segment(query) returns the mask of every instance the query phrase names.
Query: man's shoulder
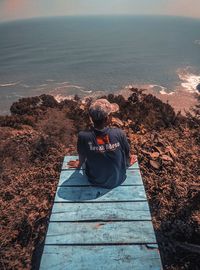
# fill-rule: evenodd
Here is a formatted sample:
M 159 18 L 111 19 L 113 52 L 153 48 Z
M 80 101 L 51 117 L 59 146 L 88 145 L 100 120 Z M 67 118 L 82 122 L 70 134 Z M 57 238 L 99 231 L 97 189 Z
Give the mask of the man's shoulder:
M 124 131 L 122 129 L 115 127 L 111 127 L 110 129 L 109 127 L 109 132 L 113 133 L 114 134 L 121 135 L 119 136 L 124 135 Z
M 124 132 L 122 129 L 115 127 L 110 127 L 108 128 L 107 128 L 105 132 L 111 135 L 124 136 L 125 133 Z M 94 131 L 92 129 L 90 130 L 80 131 L 78 134 L 79 138 L 88 138 L 94 135 Z
M 79 137 L 82 138 L 87 138 L 91 136 L 92 135 L 92 131 L 90 130 L 86 130 L 84 131 L 80 131 L 78 134 Z

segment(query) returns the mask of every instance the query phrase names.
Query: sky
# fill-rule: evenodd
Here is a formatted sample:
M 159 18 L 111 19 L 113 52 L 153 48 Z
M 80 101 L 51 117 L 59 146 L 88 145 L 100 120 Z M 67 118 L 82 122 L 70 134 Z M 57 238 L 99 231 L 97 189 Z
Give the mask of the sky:
M 117 14 L 152 15 L 161 15 L 184 16 L 196 18 L 200 18 L 200 0 L 0 0 L 0 21 L 5 21 L 37 17 L 59 16 L 72 15 L 107 15 L 111 14 L 113 15 Z

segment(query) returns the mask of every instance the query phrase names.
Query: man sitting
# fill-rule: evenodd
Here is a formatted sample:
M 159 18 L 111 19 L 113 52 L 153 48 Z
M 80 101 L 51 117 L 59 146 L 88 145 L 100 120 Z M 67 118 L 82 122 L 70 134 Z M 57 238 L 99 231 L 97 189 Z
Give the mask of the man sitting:
M 111 120 L 111 114 L 119 110 L 119 106 L 115 103 L 111 104 L 107 99 L 98 99 L 92 103 L 89 109 L 89 114 L 94 126 L 90 131 L 81 131 L 78 135 L 77 149 L 79 156 L 79 161 L 71 161 L 68 163 L 69 167 L 81 167 L 85 161 L 85 172 L 91 184 L 107 188 L 113 188 L 121 184 L 126 178 L 126 169 L 136 161 L 135 156 L 130 156 L 130 148 L 126 137 L 123 131 L 118 128 L 110 128 L 109 124 Z

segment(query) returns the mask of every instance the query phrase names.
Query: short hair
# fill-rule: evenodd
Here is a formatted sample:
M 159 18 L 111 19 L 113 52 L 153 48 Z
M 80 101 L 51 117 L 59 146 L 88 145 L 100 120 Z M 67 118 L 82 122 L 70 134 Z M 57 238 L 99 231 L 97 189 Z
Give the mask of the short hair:
M 89 114 L 91 117 L 93 121 L 93 122 L 97 123 L 97 121 L 102 122 L 106 119 L 108 115 L 119 110 L 119 108 L 118 104 L 114 103 L 111 104 L 108 100 L 104 99 L 97 99 L 97 100 L 93 102 L 90 106 L 89 110 Z
M 92 122 L 96 125 L 98 126 L 103 124 L 107 119 L 107 115 L 99 119 L 93 118 L 91 115 Z

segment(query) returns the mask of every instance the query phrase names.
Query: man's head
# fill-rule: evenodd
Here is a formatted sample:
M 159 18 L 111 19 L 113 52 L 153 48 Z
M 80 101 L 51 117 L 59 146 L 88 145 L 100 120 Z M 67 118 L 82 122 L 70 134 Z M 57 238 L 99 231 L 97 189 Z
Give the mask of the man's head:
M 118 104 L 114 103 L 111 104 L 108 100 L 104 99 L 98 99 L 92 103 L 89 109 L 89 114 L 95 126 L 101 126 L 107 123 L 108 117 L 113 113 L 118 111 L 119 109 L 119 108 Z

